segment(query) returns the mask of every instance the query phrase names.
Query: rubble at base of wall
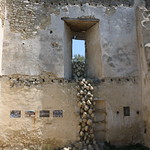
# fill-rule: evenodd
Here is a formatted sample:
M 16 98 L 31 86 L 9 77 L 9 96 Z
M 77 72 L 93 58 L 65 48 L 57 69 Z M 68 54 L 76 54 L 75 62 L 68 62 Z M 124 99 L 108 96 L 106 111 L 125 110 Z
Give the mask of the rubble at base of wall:
M 57 149 L 58 150 L 101 150 L 100 146 L 99 145 L 95 143 L 95 145 L 85 144 L 85 142 L 78 142 L 76 143 L 71 145 L 63 148 Z

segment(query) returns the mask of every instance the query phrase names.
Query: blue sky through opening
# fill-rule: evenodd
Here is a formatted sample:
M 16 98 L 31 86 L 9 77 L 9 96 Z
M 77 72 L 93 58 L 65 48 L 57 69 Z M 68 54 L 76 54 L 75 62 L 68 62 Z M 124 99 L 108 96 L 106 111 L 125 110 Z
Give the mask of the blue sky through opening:
M 85 40 L 74 40 L 73 38 L 72 43 L 72 57 L 77 54 L 80 54 L 81 56 L 85 56 Z

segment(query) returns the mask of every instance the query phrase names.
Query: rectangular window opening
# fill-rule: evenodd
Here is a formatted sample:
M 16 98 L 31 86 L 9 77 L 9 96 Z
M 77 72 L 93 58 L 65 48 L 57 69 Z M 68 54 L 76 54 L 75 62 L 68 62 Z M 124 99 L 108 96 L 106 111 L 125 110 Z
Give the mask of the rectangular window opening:
M 102 62 L 101 57 L 100 36 L 100 28 L 99 19 L 85 19 L 71 18 L 65 19 L 67 18 L 62 18 L 62 21 L 63 19 L 65 23 L 64 42 L 64 77 L 67 79 L 79 79 L 83 78 L 98 79 L 102 76 Z M 74 60 L 80 60 L 85 64 L 81 65 L 76 61 Z
M 124 111 L 124 116 L 130 116 L 130 107 L 129 106 L 127 107 L 123 107 Z
M 78 60 L 81 61 L 85 62 L 85 40 L 80 40 L 72 39 L 72 60 L 74 60 L 76 58 L 80 59 Z
M 85 63 L 86 59 L 85 44 L 85 40 L 82 40 L 72 39 L 72 68 L 73 72 L 72 77 L 73 75 L 73 79 L 79 79 L 85 77 Z

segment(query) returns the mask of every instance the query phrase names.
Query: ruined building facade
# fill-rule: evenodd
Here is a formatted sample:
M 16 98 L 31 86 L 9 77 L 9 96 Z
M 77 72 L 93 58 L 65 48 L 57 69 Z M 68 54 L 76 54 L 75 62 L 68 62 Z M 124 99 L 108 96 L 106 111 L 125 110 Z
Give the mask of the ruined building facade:
M 78 141 L 79 137 L 79 109 L 77 103 L 77 92 L 76 88 L 77 83 L 72 78 L 72 38 L 83 39 L 86 41 L 86 78 L 91 82 L 94 87 L 95 112 L 94 125 L 94 134 L 97 142 L 102 142 L 106 141 L 116 145 L 122 145 L 140 143 L 150 147 L 150 100 L 150 18 L 150 2 L 147 0 L 66 0 L 59 1 L 55 0 L 0 0 L 0 103 L 0 147 L 8 149 L 28 147 L 37 149 L 41 146 L 54 147 L 60 147 Z

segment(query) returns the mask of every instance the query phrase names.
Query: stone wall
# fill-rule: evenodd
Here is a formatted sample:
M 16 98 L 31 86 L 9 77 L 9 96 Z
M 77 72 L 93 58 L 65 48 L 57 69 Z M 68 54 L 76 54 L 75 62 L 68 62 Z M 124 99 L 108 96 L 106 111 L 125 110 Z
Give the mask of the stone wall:
M 78 125 L 79 119 L 79 110 L 77 104 L 77 98 L 76 96 L 77 92 L 75 88 L 77 84 L 73 82 L 67 82 L 66 80 L 58 79 L 57 80 L 49 76 L 28 76 L 14 75 L 7 77 L 2 77 L 0 82 L 1 88 L 0 99 L 1 97 L 0 107 L 1 105 L 0 118 L 0 125 L 1 129 L 0 133 L 0 146 L 4 148 L 15 148 L 20 147 L 25 148 L 32 147 L 36 149 L 38 146 L 39 150 L 41 146 L 53 147 L 57 147 L 72 143 L 79 140 L 79 129 Z M 117 145 L 130 144 L 142 142 L 142 138 L 141 134 L 142 126 L 141 121 L 142 123 L 141 97 L 140 88 L 139 82 L 137 77 L 130 78 L 108 78 L 104 79 L 99 82 L 91 81 L 95 88 L 94 93 L 94 99 L 96 103 L 103 101 L 106 103 L 106 118 L 104 122 L 101 117 L 99 118 L 94 118 L 95 123 L 94 128 L 95 132 L 100 133 L 97 138 L 102 137 L 102 139 L 96 142 L 102 142 L 107 141 Z M 13 110 L 21 110 L 21 117 L 17 118 L 13 118 L 9 113 Z M 40 117 L 40 110 L 50 110 L 50 117 Z M 57 117 L 53 116 L 53 110 L 63 110 L 63 116 Z M 127 106 L 131 107 L 130 108 L 130 116 L 124 116 L 123 107 Z M 35 116 L 26 116 L 24 111 L 31 111 L 35 111 Z M 101 127 L 103 128 L 103 122 L 105 125 L 105 130 L 96 130 L 99 126 L 98 121 L 102 121 Z M 40 83 L 35 83 L 38 79 L 42 79 Z M 95 111 L 101 107 L 101 103 L 100 105 Z M 42 82 L 44 78 L 45 82 Z M 12 82 L 14 83 L 12 87 Z
M 1 119 L 0 128 L 1 128 L 0 135 L 1 133 L 0 140 L 0 147 L 14 149 L 17 147 L 21 150 L 23 147 L 26 148 L 40 149 L 42 145 L 49 148 L 62 146 L 65 144 L 70 144 L 70 142 L 74 142 L 77 138 L 78 132 L 77 133 L 78 118 L 76 114 L 77 110 L 76 97 L 76 92 L 75 85 L 77 84 L 66 83 L 59 80 L 53 80 L 53 83 L 49 78 L 50 85 L 47 80 L 42 83 L 33 84 L 35 77 L 19 76 L 15 75 L 10 77 L 11 79 L 7 77 L 2 77 L 0 82 L 1 88 L 1 92 L 0 97 L 1 101 L 0 104 L 2 109 L 0 113 L 0 121 Z M 50 110 L 50 117 L 40 117 L 40 110 Z M 13 110 L 17 110 L 21 111 L 21 117 L 15 117 L 9 114 Z M 64 112 L 61 116 L 57 116 L 52 113 L 56 110 L 60 110 Z M 24 111 L 35 111 L 35 115 L 31 116 L 26 116 Z M 24 83 L 30 82 L 30 84 L 18 84 L 22 81 Z M 12 81 L 16 81 L 12 88 Z
M 79 111 L 76 102 L 77 99 L 76 94 L 77 92 L 75 88 L 76 84 L 73 80 L 65 80 L 72 76 L 71 59 L 71 51 L 72 29 L 64 22 L 64 18 L 83 21 L 99 20 L 94 29 L 95 37 L 87 36 L 88 41 L 92 44 L 87 46 L 90 50 L 88 55 L 91 56 L 90 66 L 96 66 L 90 70 L 88 78 L 94 86 L 94 95 L 96 104 L 95 133 L 97 141 L 102 142 L 106 141 L 118 145 L 141 143 L 145 140 L 145 144 L 149 145 L 149 121 L 148 117 L 149 113 L 149 101 L 149 71 L 148 67 L 149 55 L 149 11 L 143 7 L 137 10 L 137 7 L 141 1 L 136 1 L 136 4 L 131 0 L 126 1 L 122 0 L 112 1 L 64 1 L 59 2 L 44 0 L 6 0 L 6 4 L 4 8 L 4 1 L 0 1 L 1 11 L 0 10 L 1 23 L 0 30 L 2 38 L 0 45 L 0 57 L 2 57 L 1 72 L 2 76 L 0 80 L 0 107 L 1 105 L 0 118 L 0 147 L 7 149 L 17 148 L 21 149 L 23 148 L 40 149 L 42 145 L 44 148 L 57 147 L 74 142 L 78 140 L 79 130 L 78 124 L 79 118 Z M 17 118 L 13 118 L 9 113 L 15 110 L 21 111 L 21 117 Z M 40 117 L 40 110 L 45 110 L 50 111 L 50 117 Z M 59 109 L 64 114 L 57 117 L 52 112 Z M 35 115 L 26 117 L 25 111 L 35 111 Z M 93 73 L 92 69 L 95 70 L 97 76 L 92 80 L 90 75 Z M 93 42 L 99 43 L 94 48 L 94 53 L 98 55 L 92 54 Z M 125 115 L 125 107 L 130 110 L 129 114 Z M 101 115 L 102 111 L 106 115 Z M 97 40 L 90 40 L 92 38 Z M 94 60 L 95 57 L 98 61 Z M 145 125 L 143 122 L 144 117 Z
M 66 61 L 71 63 L 70 59 L 66 59 L 65 52 L 68 47 L 70 47 L 71 39 L 67 46 L 66 43 L 66 34 L 64 21 L 62 19 L 63 17 L 70 18 L 88 18 L 86 19 L 94 18 L 100 20 L 99 27 L 97 32 L 100 37 L 100 46 L 102 50 L 100 60 L 102 63 L 100 70 L 101 70 L 100 77 L 133 76 L 138 74 L 138 66 L 137 45 L 135 11 L 136 7 L 127 7 L 123 6 L 113 7 L 105 7 L 101 5 L 95 6 L 86 3 L 82 5 L 77 4 L 73 5 L 72 4 L 64 5 L 55 4 L 41 1 L 40 2 L 15 0 L 13 1 L 7 0 L 6 10 L 7 10 L 5 23 L 4 36 L 3 51 L 2 74 L 20 74 L 37 75 L 44 71 L 49 72 L 53 72 L 56 76 L 61 77 L 69 77 L 65 74 L 66 70 L 65 67 Z M 69 54 L 67 57 L 71 57 Z M 91 64 L 92 67 L 92 61 Z
M 106 102 L 106 109 L 107 113 L 106 120 L 106 140 L 113 144 L 118 145 L 122 145 L 122 141 L 123 141 L 123 145 L 128 144 L 142 143 L 143 141 L 142 134 L 143 130 L 142 111 L 142 101 L 141 103 L 142 94 L 140 91 L 141 87 L 139 78 L 138 77 L 135 77 L 131 78 L 107 78 L 101 81 L 103 82 L 98 86 L 97 87 L 97 93 L 93 94 L 96 95 L 101 100 L 105 100 Z M 130 114 L 129 116 L 125 116 L 124 111 L 124 107 L 130 107 Z
M 150 123 L 149 118 L 149 97 L 150 81 L 149 83 L 150 75 L 150 56 L 149 58 L 150 50 L 150 18 L 149 20 L 150 13 L 149 9 L 147 9 L 144 7 L 140 7 L 137 12 L 138 27 L 138 31 L 139 47 L 141 59 L 141 75 L 142 81 L 141 79 L 142 89 L 142 102 L 143 112 L 144 128 L 143 133 L 144 137 L 144 141 L 147 146 L 150 146 L 149 141 L 150 137 L 149 136 L 149 132 L 150 128 L 149 127 Z

